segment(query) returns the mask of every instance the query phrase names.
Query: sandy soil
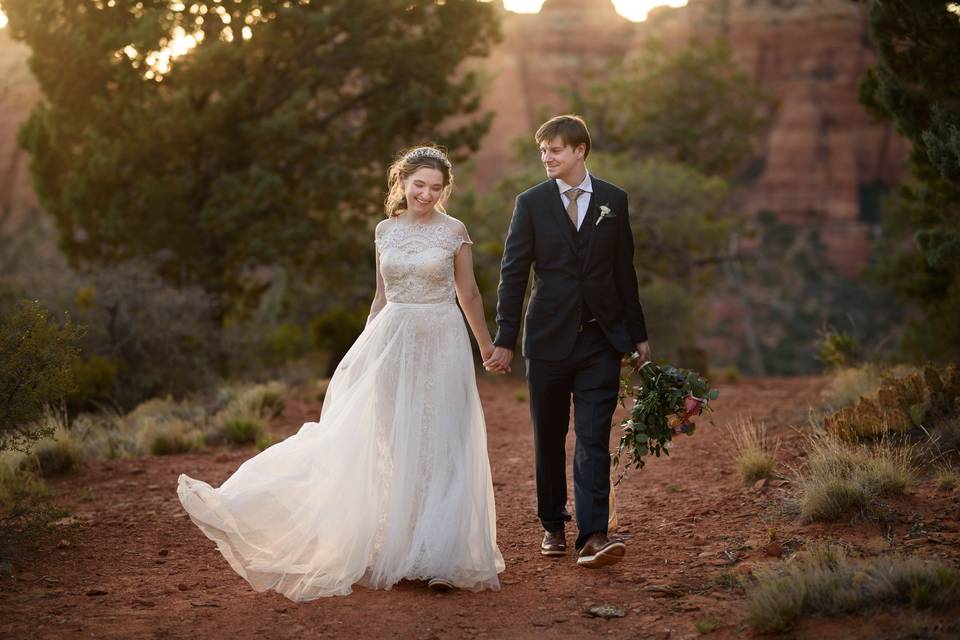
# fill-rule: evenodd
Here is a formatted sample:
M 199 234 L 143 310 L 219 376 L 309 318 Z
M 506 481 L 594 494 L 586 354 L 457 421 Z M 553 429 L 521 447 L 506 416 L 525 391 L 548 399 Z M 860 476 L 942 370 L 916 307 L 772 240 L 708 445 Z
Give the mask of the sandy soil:
M 741 414 L 765 421 L 783 441 L 779 456 L 789 461 L 798 449 L 799 437 L 792 427 L 805 424 L 807 407 L 818 402 L 823 379 L 746 380 L 722 387 L 713 425 L 702 419 L 696 437 L 680 439 L 669 458 L 651 461 L 643 471 L 632 471 L 618 490 L 621 535 L 628 539 L 628 556 L 620 565 L 600 570 L 578 568 L 572 556 L 548 560 L 537 553 L 542 530 L 536 521 L 532 442 L 523 380 L 481 379 L 498 513 L 498 541 L 507 565 L 500 592 L 435 594 L 420 583 L 403 583 L 389 592 L 358 589 L 350 596 L 296 604 L 275 593 L 254 593 L 182 512 L 174 490 L 180 472 L 218 484 L 256 451 L 252 447 L 145 459 L 88 462 L 78 474 L 52 481 L 54 503 L 72 512 L 37 542 L 38 550 L 14 559 L 12 569 L 0 578 L 0 637 L 7 638 L 500 638 L 555 637 L 699 638 L 695 623 L 713 618 L 719 623 L 711 638 L 753 637 L 753 631 L 743 623 L 744 594 L 731 577 L 780 560 L 808 540 L 828 536 L 868 555 L 898 551 L 960 562 L 960 492 L 938 493 L 927 480 L 886 506 L 884 519 L 802 526 L 782 507 L 786 481 L 776 480 L 763 487 L 744 486 L 734 471 L 725 426 Z M 804 638 L 857 638 L 956 637 L 958 612 L 931 615 L 881 611 L 866 616 L 805 621 L 792 636 Z M 291 397 L 283 414 L 270 425 L 273 433 L 281 438 L 318 415 L 320 403 Z M 587 615 L 586 610 L 599 604 L 621 608 L 626 616 L 607 620 Z

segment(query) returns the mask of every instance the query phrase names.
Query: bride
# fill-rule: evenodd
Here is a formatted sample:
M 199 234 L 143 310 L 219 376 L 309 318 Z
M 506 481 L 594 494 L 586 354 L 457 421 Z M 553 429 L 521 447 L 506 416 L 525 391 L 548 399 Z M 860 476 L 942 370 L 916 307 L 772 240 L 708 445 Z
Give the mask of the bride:
M 473 272 L 470 239 L 463 224 L 443 211 L 453 180 L 449 158 L 436 147 L 417 147 L 405 153 L 390 167 L 385 219 L 376 227 L 376 293 L 365 328 L 335 370 L 318 421 L 304 423 L 297 433 L 247 460 L 218 489 L 182 473 L 178 480 L 178 497 L 194 523 L 214 542 L 232 568 L 258 591 L 272 589 L 297 602 L 350 593 L 352 585 L 388 589 L 401 580 L 426 580 L 432 589 L 499 589 L 498 575 L 505 567 L 496 542 L 496 518 L 484 423 L 464 314 L 486 360 L 494 352 Z

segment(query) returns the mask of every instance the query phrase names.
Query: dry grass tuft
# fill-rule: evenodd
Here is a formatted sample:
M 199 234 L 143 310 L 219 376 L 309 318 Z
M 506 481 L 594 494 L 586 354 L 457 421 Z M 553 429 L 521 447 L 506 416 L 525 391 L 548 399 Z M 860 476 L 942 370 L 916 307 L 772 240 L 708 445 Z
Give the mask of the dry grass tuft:
M 78 468 L 84 458 L 84 452 L 79 437 L 69 427 L 67 415 L 63 412 L 48 408 L 40 420 L 38 430 L 49 435 L 32 442 L 26 455 L 21 458 L 19 463 L 22 470 L 34 473 L 39 476 L 44 477 L 66 474 Z
M 27 458 L 26 454 L 14 451 L 0 452 L 0 511 L 6 511 L 24 499 L 43 497 L 49 495 L 49 490 L 43 478 L 25 468 L 23 463 Z
M 285 406 L 284 397 L 288 391 L 287 384 L 275 381 L 264 384 L 259 384 L 242 390 L 231 405 L 230 409 L 236 412 L 247 413 L 260 418 L 268 420 L 281 414 Z
M 837 410 L 854 405 L 862 396 L 868 396 L 876 393 L 880 387 L 882 381 L 880 369 L 874 365 L 867 364 L 857 367 L 850 367 L 837 370 L 832 376 L 828 387 L 824 392 L 824 403 Z
M 776 464 L 776 453 L 779 447 L 779 441 L 771 447 L 768 441 L 765 423 L 754 422 L 752 418 L 741 419 L 728 428 L 730 436 L 735 448 L 735 466 L 742 479 L 747 483 L 752 483 L 762 479 L 770 477 Z
M 141 450 L 147 451 L 152 455 L 170 455 L 200 450 L 203 444 L 201 431 L 192 423 L 184 420 L 171 420 L 148 422 L 140 434 Z
M 252 444 L 264 437 L 266 430 L 266 425 L 260 417 L 254 414 L 235 414 L 222 417 L 219 428 L 225 440 L 232 444 L 239 445 Z
M 960 604 L 960 571 L 943 563 L 915 558 L 892 556 L 857 561 L 849 560 L 841 548 L 819 544 L 804 552 L 798 553 L 796 561 L 771 569 L 757 571 L 755 583 L 748 589 L 747 619 L 750 624 L 764 631 L 782 632 L 790 629 L 802 616 L 848 614 L 888 605 L 908 606 L 914 609 L 947 609 Z
M 960 474 L 954 469 L 946 465 L 940 465 L 937 470 L 935 476 L 935 482 L 938 489 L 942 491 L 953 491 L 960 483 Z
M 802 468 L 794 471 L 796 477 L 794 483 L 799 493 L 800 517 L 802 522 L 831 521 L 850 513 L 863 512 L 881 497 L 900 494 L 913 482 L 916 474 L 916 447 L 896 443 L 887 438 L 872 444 L 851 443 L 834 434 L 820 431 L 806 438 L 808 457 Z

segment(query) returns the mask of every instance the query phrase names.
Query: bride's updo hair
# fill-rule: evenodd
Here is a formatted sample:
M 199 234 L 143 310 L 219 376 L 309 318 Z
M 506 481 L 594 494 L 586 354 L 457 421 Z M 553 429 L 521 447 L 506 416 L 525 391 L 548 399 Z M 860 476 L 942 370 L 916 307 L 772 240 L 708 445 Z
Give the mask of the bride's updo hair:
M 443 205 L 449 196 L 453 185 L 453 176 L 451 162 L 443 150 L 434 146 L 418 146 L 402 152 L 389 168 L 387 184 L 388 188 L 385 203 L 385 211 L 388 218 L 401 215 L 407 208 L 404 183 L 407 178 L 421 168 L 430 168 L 439 170 L 443 176 L 444 188 L 436 206 L 439 211 L 445 212 Z

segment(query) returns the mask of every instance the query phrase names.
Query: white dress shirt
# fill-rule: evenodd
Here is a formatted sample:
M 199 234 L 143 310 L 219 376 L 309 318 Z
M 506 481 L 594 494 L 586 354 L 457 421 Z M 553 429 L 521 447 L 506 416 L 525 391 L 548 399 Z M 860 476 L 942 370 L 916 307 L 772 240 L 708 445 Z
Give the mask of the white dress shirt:
M 592 190 L 592 182 L 589 172 L 587 172 L 582 182 L 575 187 L 558 178 L 557 183 L 561 194 L 561 198 L 565 209 L 569 206 L 569 199 L 565 192 L 572 188 L 578 188 L 583 191 L 578 198 L 577 203 L 578 210 L 577 229 L 579 230 L 582 223 L 586 216 Z

